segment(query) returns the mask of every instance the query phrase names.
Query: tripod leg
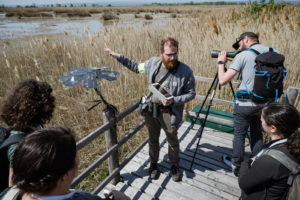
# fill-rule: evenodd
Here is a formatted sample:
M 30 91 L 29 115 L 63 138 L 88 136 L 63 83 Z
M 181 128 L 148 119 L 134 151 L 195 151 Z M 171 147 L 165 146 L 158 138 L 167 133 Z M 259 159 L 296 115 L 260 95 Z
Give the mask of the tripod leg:
M 218 84 L 218 80 L 217 78 L 213 85 L 213 92 L 210 100 L 208 104 L 208 108 L 203 122 L 201 126 L 199 137 L 195 151 L 193 157 L 190 168 L 191 171 L 194 161 L 197 151 L 198 147 L 200 143 L 200 139 L 201 139 L 204 128 L 206 123 L 210 108 L 211 108 L 212 102 L 215 95 L 216 89 Z
M 229 83 L 233 96 L 234 97 L 235 97 L 235 93 L 233 87 L 231 80 Z
M 194 128 L 193 127 L 202 111 L 203 108 L 206 101 L 208 97 L 211 92 L 211 91 L 215 85 L 216 82 L 218 82 L 218 74 L 217 72 L 212 83 L 209 89 L 203 102 L 202 103 L 202 104 L 199 111 L 196 113 L 196 118 L 195 116 L 194 120 L 190 120 L 192 121 L 192 127 L 190 128 Z

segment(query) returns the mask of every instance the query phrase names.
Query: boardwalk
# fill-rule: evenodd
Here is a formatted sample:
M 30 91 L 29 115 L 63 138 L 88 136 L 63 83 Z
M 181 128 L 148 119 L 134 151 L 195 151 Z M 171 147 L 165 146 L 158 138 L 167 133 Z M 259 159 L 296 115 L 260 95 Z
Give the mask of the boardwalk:
M 180 127 L 178 135 L 180 142 L 180 168 L 183 176 L 181 182 L 173 182 L 169 171 L 170 167 L 167 155 L 167 141 L 163 132 L 160 139 L 161 145 L 159 167 L 161 173 L 158 180 L 149 180 L 148 175 L 149 162 L 148 149 L 148 144 L 137 154 L 121 172 L 121 176 L 124 180 L 115 186 L 111 185 L 105 186 L 109 190 L 114 188 L 123 192 L 133 199 L 140 199 L 183 200 L 198 199 L 196 200 L 235 199 L 239 199 L 240 191 L 236 178 L 231 171 L 222 161 L 222 154 L 231 155 L 232 149 L 232 141 L 233 135 L 227 133 L 223 133 L 209 128 L 205 128 L 203 133 L 192 170 L 189 170 L 198 139 L 198 131 L 200 126 L 196 124 L 192 130 L 189 122 L 184 122 Z M 248 156 L 250 149 L 247 144 L 246 149 Z M 99 196 L 103 196 L 103 189 Z

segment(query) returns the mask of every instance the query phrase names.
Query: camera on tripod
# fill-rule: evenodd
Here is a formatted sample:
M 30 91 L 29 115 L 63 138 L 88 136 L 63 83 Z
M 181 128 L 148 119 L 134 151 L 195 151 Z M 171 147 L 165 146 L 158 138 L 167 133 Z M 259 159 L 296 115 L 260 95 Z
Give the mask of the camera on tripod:
M 240 54 L 240 51 L 236 50 L 231 52 L 226 52 L 226 57 L 230 58 L 234 58 L 239 52 Z M 218 56 L 221 51 L 222 50 L 212 50 L 211 55 L 212 58 L 218 58 Z

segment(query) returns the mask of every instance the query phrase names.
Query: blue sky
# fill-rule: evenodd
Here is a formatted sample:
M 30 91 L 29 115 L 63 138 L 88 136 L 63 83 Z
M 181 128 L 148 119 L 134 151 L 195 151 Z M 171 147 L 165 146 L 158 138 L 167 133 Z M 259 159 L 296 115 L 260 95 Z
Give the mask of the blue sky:
M 114 5 L 135 4 L 150 4 L 154 2 L 159 3 L 181 3 L 193 1 L 193 2 L 197 2 L 212 1 L 210 2 L 219 1 L 242 2 L 243 0 L 142 0 L 91 0 L 0 0 L 0 5 L 12 6 L 13 5 L 23 5 L 21 6 L 28 5 L 32 5 L 34 2 L 36 5 L 45 4 L 52 4 L 54 5 L 59 3 L 60 4 L 67 4 L 71 3 L 76 4 L 81 4 L 85 3 L 90 4 L 97 4 L 101 5 L 110 4 Z M 248 0 L 244 0 L 245 3 L 249 1 Z M 300 2 L 300 0 L 297 0 L 297 2 Z M 279 1 L 281 0 L 276 0 Z

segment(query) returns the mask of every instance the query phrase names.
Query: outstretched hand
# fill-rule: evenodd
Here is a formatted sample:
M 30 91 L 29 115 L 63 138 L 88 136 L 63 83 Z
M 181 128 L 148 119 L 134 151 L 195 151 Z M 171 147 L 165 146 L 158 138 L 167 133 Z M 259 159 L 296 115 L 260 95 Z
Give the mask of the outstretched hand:
M 104 51 L 108 52 L 110 56 L 111 56 L 117 59 L 120 58 L 120 54 L 113 51 L 109 48 L 105 47 L 107 48 L 104 48 Z

